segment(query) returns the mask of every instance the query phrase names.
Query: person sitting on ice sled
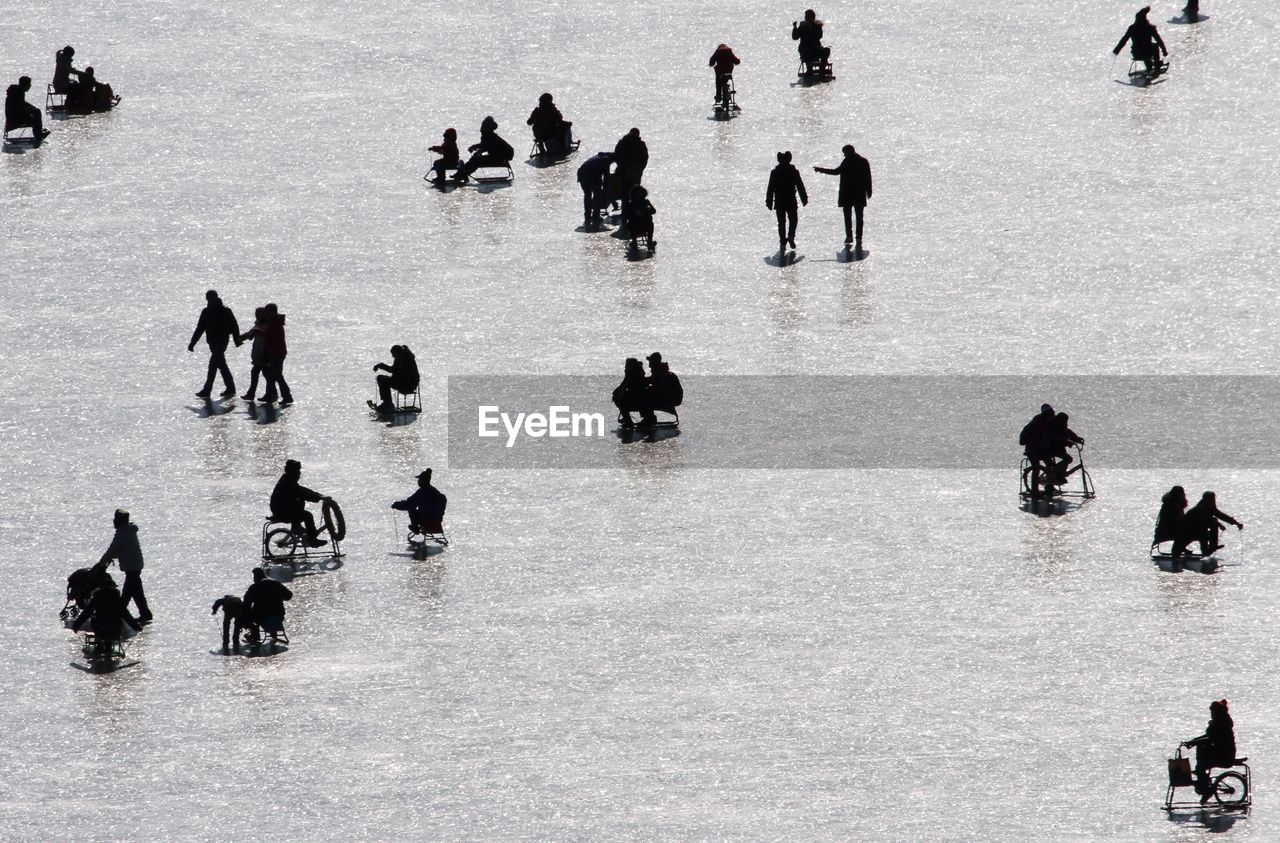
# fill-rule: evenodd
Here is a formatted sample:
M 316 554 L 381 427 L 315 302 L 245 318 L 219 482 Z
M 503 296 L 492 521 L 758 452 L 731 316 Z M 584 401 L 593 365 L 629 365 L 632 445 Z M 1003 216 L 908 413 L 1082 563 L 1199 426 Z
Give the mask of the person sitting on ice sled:
M 380 375 L 375 378 L 381 401 L 376 408 L 379 413 L 392 413 L 396 409 L 391 393 L 393 389 L 404 395 L 413 395 L 419 386 L 420 378 L 415 356 L 406 345 L 393 345 L 389 351 L 393 359 L 393 364 L 378 363 L 372 368 L 375 372 L 381 370 L 386 371 L 388 375 Z
M 131 632 L 136 632 L 139 628 L 132 622 L 120 592 L 113 582 L 108 581 L 94 590 L 88 605 L 72 625 L 73 631 L 79 632 L 87 623 L 95 637 L 94 660 L 110 660 L 116 641 L 122 636 L 122 625 L 126 625 Z
M 428 468 L 418 475 L 418 489 L 409 497 L 391 504 L 392 509 L 409 512 L 410 528 L 411 533 L 438 534 L 443 533 L 442 519 L 447 505 L 447 496 L 431 485 L 432 469 Z
M 453 180 L 459 183 L 465 183 L 476 170 L 482 167 L 507 167 L 514 156 L 514 148 L 496 133 L 498 125 L 493 116 L 488 116 L 482 120 L 480 141 L 468 147 L 468 151 L 474 154 L 454 173 Z
M 1161 55 L 1167 56 L 1168 51 L 1155 26 L 1146 18 L 1151 8 L 1147 5 L 1136 13 L 1134 23 L 1128 27 L 1124 35 L 1113 49 L 1113 54 L 1118 55 L 1126 42 L 1131 42 L 1131 53 L 1134 60 L 1143 62 L 1148 75 L 1158 73 L 1162 68 L 1160 59 Z
M 1201 500 L 1184 514 L 1178 528 L 1178 535 L 1173 548 L 1172 555 L 1176 560 L 1184 554 L 1188 546 L 1194 542 L 1198 542 L 1202 558 L 1206 557 L 1223 546 L 1218 541 L 1223 524 L 1232 524 L 1242 531 L 1244 524 L 1216 508 L 1216 493 L 1209 491 L 1203 494 Z

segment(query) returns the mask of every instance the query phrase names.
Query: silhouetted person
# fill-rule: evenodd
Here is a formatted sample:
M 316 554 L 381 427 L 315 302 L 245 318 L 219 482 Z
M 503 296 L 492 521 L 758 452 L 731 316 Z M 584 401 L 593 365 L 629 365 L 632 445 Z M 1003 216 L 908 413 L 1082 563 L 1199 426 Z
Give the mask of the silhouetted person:
M 246 591 L 242 599 L 244 609 L 250 624 L 250 643 L 259 643 L 258 626 L 270 633 L 273 641 L 284 628 L 283 623 L 285 615 L 284 603 L 292 598 L 292 591 L 278 581 L 267 578 L 262 568 L 254 568 L 252 572 L 253 582 Z
M 484 167 L 497 167 L 508 166 L 514 155 L 514 151 L 510 144 L 496 134 L 496 130 L 498 125 L 492 116 L 487 116 L 482 122 L 480 129 L 480 141 L 468 147 L 468 151 L 474 154 L 465 163 L 461 165 L 453 177 L 454 181 L 465 182 L 475 170 Z
M 532 111 L 526 125 L 531 125 L 535 142 L 544 154 L 557 155 L 567 152 L 571 142 L 571 122 L 564 120 L 563 116 L 553 101 L 552 93 L 544 93 L 540 96 L 538 106 Z
M 237 338 L 239 344 L 247 340 L 251 340 L 250 360 L 251 364 L 251 374 L 248 388 L 241 398 L 250 401 L 254 401 L 260 375 L 265 371 L 266 363 L 266 307 L 257 307 L 255 311 L 255 322 L 253 328 Z
M 127 608 L 129 602 L 133 601 L 136 606 L 139 624 L 143 625 L 151 623 L 153 618 L 146 599 L 141 578 L 144 562 L 139 540 L 137 525 L 130 523 L 130 514 L 126 511 L 118 509 L 114 513 L 113 523 L 115 531 L 111 543 L 98 562 L 104 565 L 114 559 L 124 576 L 124 583 L 122 593 L 122 605 Z
M 599 152 L 584 162 L 577 170 L 577 179 L 583 192 L 584 218 L 584 228 L 594 228 L 598 223 L 598 214 L 608 203 L 608 184 L 610 169 L 615 158 L 611 152 Z
M 1186 19 L 1189 23 L 1193 23 L 1199 21 L 1199 0 L 1188 0 L 1187 4 L 1184 8 L 1184 14 Z
M 655 409 L 667 412 L 674 413 L 674 409 L 683 403 L 683 389 L 678 377 L 672 371 L 659 352 L 654 352 L 646 358 L 649 364 L 650 372 L 647 385 L 647 409 L 642 415 L 641 425 L 651 425 L 656 423 Z
M 1209 772 L 1213 767 L 1230 767 L 1236 764 L 1236 746 L 1233 721 L 1229 713 L 1227 700 L 1223 699 L 1210 703 L 1210 720 L 1204 734 L 1184 742 L 1182 746 L 1196 748 L 1195 777 L 1195 790 L 1200 796 L 1201 805 L 1207 803 L 1213 795 Z
M 656 209 L 648 199 L 648 190 L 638 183 L 630 188 L 629 200 L 623 207 L 623 221 L 630 235 L 630 246 L 638 249 L 637 240 L 644 237 L 651 252 L 654 246 L 654 228 L 653 219 Z
M 88 112 L 109 110 L 115 103 L 115 98 L 110 84 L 97 80 L 93 66 L 87 66 L 81 73 L 79 82 L 75 89 L 67 95 L 66 106 L 69 111 Z
M 393 360 L 392 364 L 376 363 L 373 368 L 375 372 L 381 370 L 388 372 L 388 375 L 380 375 L 376 378 L 380 399 L 377 409 L 382 412 L 392 412 L 396 409 L 391 393 L 393 389 L 402 394 L 411 395 L 418 389 L 420 378 L 415 356 L 407 346 L 393 345 L 390 350 Z
M 1182 519 L 1178 537 L 1171 554 L 1176 558 L 1181 556 L 1192 542 L 1198 542 L 1202 558 L 1223 547 L 1218 541 L 1223 524 L 1233 524 L 1241 531 L 1244 527 L 1243 523 L 1218 510 L 1216 504 L 1216 494 L 1211 491 L 1204 493 L 1198 503 L 1187 510 Z
M 210 397 L 216 374 L 221 373 L 225 388 L 221 394 L 222 398 L 233 397 L 236 392 L 233 377 L 226 362 L 225 354 L 228 343 L 233 340 L 238 348 L 241 343 L 239 327 L 232 311 L 223 303 L 215 290 L 208 290 L 206 294 L 207 305 L 203 308 L 188 346 L 188 351 L 193 353 L 195 345 L 203 334 L 206 339 L 210 352 L 206 381 L 201 390 L 196 393 L 197 397 L 206 398 Z
M 408 512 L 411 533 L 443 533 L 442 521 L 447 505 L 447 497 L 431 484 L 432 469 L 428 468 L 417 476 L 418 489 L 406 499 L 392 502 L 391 509 Z
M 101 560 L 90 567 L 76 569 L 67 579 L 67 599 L 81 611 L 87 608 L 89 600 L 96 589 L 105 585 L 118 589 L 114 580 L 107 570 L 110 560 L 105 561 Z M 130 616 L 130 621 L 135 620 Z
M 801 60 L 808 69 L 820 70 L 829 63 L 830 48 L 822 46 L 823 28 L 823 22 L 817 18 L 813 9 L 804 11 L 804 20 L 800 23 L 793 21 L 792 39 L 799 42 L 798 49 Z
M 865 206 L 872 195 L 872 177 L 868 161 L 857 153 L 852 144 L 842 147 L 844 158 L 838 167 L 832 169 L 813 167 L 817 173 L 840 176 L 838 202 L 843 212 L 846 236 L 845 241 L 846 247 L 855 242 L 855 233 L 850 218 L 856 214 L 856 249 L 860 254 L 862 250 L 863 222 Z
M 223 612 L 222 633 L 222 651 L 227 652 L 230 648 L 236 653 L 240 652 L 241 633 L 252 625 L 242 597 L 227 594 L 220 598 L 213 603 L 211 614 L 216 614 L 220 608 Z
M 792 164 L 792 154 L 788 151 L 777 153 L 777 166 L 771 171 L 766 192 L 766 207 L 776 212 L 780 248 L 779 252 L 785 252 L 788 242 L 794 250 L 798 215 L 797 196 L 801 204 L 807 205 L 808 198 L 800 173 Z
M 130 622 L 125 600 L 113 583 L 107 582 L 94 590 L 85 609 L 73 623 L 72 630 L 79 633 L 87 623 L 95 637 L 94 661 L 103 660 L 110 660 L 114 645 L 120 638 L 122 624 L 129 624 L 131 629 L 138 629 Z
M 648 385 L 643 364 L 636 358 L 627 358 L 624 363 L 624 378 L 612 393 L 612 401 L 619 410 L 619 421 L 623 428 L 634 428 L 634 423 L 630 416 L 631 412 L 645 412 L 647 405 L 647 393 Z
M 25 95 L 31 87 L 31 79 L 27 76 L 21 76 L 16 84 L 8 86 L 5 104 L 5 132 L 20 128 L 31 128 L 37 145 L 50 134 L 43 128 L 42 113 L 40 109 L 26 102 Z
M 432 181 L 438 184 L 445 182 L 447 170 L 458 168 L 460 161 L 460 154 L 457 142 L 457 134 L 455 128 L 448 128 L 444 131 L 441 144 L 430 147 L 428 150 L 441 156 L 432 164 L 432 170 L 434 174 Z
M 71 76 L 81 77 L 81 71 L 73 67 L 73 59 L 76 52 L 72 46 L 68 45 L 55 53 L 55 71 L 51 82 L 54 93 L 65 95 L 70 99 L 77 90 L 79 83 L 72 81 Z
M 1174 486 L 1162 498 L 1153 538 L 1153 545 L 1168 541 L 1176 541 L 1180 531 L 1183 517 L 1188 504 L 1185 490 L 1180 486 Z
M 1052 456 L 1055 438 L 1056 416 L 1052 407 L 1047 403 L 1042 405 L 1040 413 L 1031 419 L 1022 429 L 1019 435 L 1019 443 L 1024 449 L 1024 454 L 1030 463 L 1031 471 L 1029 486 L 1033 500 L 1039 497 L 1040 480 L 1052 464 Z
M 715 77 L 715 102 L 728 104 L 727 89 L 729 82 L 733 75 L 734 67 L 740 63 L 740 59 L 736 56 L 730 47 L 722 43 L 718 46 L 710 57 L 708 65 L 714 69 Z
M 1070 448 L 1084 445 L 1085 440 L 1069 428 L 1069 416 L 1065 413 L 1058 413 L 1054 419 L 1051 431 L 1051 442 L 1052 450 L 1050 454 L 1055 463 L 1054 483 L 1060 485 L 1065 483 L 1069 474 L 1068 466 L 1075 460 L 1069 452 Z
M 619 186 L 619 193 L 622 203 L 622 213 L 625 219 L 632 189 L 641 183 L 649 158 L 647 144 L 642 140 L 639 128 L 633 128 L 615 144 L 614 155 Z
M 1130 25 L 1113 50 L 1113 54 L 1118 55 L 1126 42 L 1130 42 L 1132 58 L 1143 62 L 1148 73 L 1154 73 L 1161 69 L 1160 58 L 1162 54 L 1167 56 L 1167 49 L 1156 28 L 1147 18 L 1151 7 L 1145 6 L 1136 13 L 1134 23 Z
M 305 541 L 308 547 L 322 547 L 326 542 L 318 537 L 314 517 L 306 508 L 306 503 L 326 501 L 328 498 L 300 484 L 301 466 L 297 460 L 286 460 L 284 473 L 274 488 L 270 500 L 270 513 L 272 521 L 289 522 L 295 532 L 305 532 Z
M 285 315 L 280 313 L 276 304 L 269 303 L 263 307 L 263 319 L 261 325 L 255 324 L 254 328 L 241 337 L 241 340 L 252 338 L 256 340 L 259 336 L 263 338 L 265 361 L 262 371 L 266 381 L 266 393 L 261 400 L 267 403 L 273 403 L 279 398 L 280 405 L 288 405 L 294 403 L 292 393 L 283 375 L 283 366 L 288 353 L 285 329 Z

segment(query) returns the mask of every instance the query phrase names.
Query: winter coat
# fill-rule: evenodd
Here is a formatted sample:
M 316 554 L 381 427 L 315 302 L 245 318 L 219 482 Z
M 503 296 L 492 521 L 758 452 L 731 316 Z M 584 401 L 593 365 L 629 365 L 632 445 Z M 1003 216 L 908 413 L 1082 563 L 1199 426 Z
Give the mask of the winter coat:
M 291 521 L 304 510 L 306 502 L 318 502 L 323 498 L 320 494 L 300 484 L 298 480 L 286 474 L 279 479 L 273 490 L 270 501 L 271 514 L 275 519 Z
M 197 325 L 188 346 L 194 346 L 203 334 L 206 338 L 210 349 L 225 349 L 229 341 L 234 338 L 238 346 L 240 330 L 233 312 L 218 299 L 202 309 Z
M 1134 57 L 1139 58 L 1152 55 L 1158 55 L 1157 49 L 1161 52 L 1167 53 L 1167 49 L 1155 26 L 1144 18 L 1135 21 L 1127 30 L 1113 50 L 1114 54 L 1118 55 L 1124 46 L 1126 42 L 1132 42 L 1131 50 Z
M 550 141 L 558 139 L 562 134 L 563 116 L 553 102 L 545 105 L 541 104 L 534 109 L 527 121 L 527 125 L 532 126 L 534 138 L 540 141 Z
M 442 520 L 447 506 L 447 497 L 432 485 L 418 488 L 408 499 L 394 502 L 391 507 L 397 510 L 409 512 L 411 519 L 416 523 L 426 520 L 435 521 Z
M 478 151 L 501 163 L 509 163 L 514 157 L 514 149 L 493 130 L 482 130 L 480 140 L 476 147 Z
M 143 556 L 138 538 L 138 528 L 136 524 L 129 523 L 116 528 L 113 538 L 107 550 L 103 555 L 103 559 L 115 559 L 121 571 L 126 573 L 139 572 L 144 568 Z
M 283 358 L 287 356 L 287 346 L 285 332 L 285 314 L 280 313 L 272 317 L 268 317 L 264 331 L 265 341 L 265 351 L 268 358 Z
M 864 207 L 872 194 L 872 180 L 869 162 L 861 156 L 855 153 L 850 157 L 845 158 L 838 167 L 833 169 L 817 168 L 819 172 L 840 176 L 838 199 L 837 203 L 839 207 Z
M 611 165 L 613 161 L 612 156 L 605 154 L 597 154 L 586 160 L 577 170 L 577 180 L 580 184 L 595 190 L 600 190 L 604 189 Z
M 629 180 L 633 183 L 639 183 L 649 158 L 647 146 L 642 139 L 629 134 L 622 137 L 615 146 L 614 154 L 618 172 L 625 180 Z
M 255 621 L 273 617 L 282 619 L 285 614 L 284 602 L 292 598 L 292 591 L 276 580 L 265 578 L 251 584 L 243 596 L 244 606 L 250 618 Z
M 766 196 L 766 203 L 769 208 L 792 209 L 797 208 L 797 193 L 801 202 L 807 204 L 808 199 L 806 190 L 799 172 L 794 165 L 787 163 L 777 165 L 772 171 L 769 178 Z
M 732 74 L 734 66 L 740 64 L 740 59 L 733 53 L 732 48 L 726 47 L 716 49 L 711 56 L 708 65 L 715 68 L 716 73 L 725 75 Z

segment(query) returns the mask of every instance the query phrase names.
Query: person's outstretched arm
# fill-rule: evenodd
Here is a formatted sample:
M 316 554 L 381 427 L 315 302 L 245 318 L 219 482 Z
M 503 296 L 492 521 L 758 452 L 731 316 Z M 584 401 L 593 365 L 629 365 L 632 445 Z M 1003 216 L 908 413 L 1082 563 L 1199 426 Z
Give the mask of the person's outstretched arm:
M 830 175 L 839 175 L 841 171 L 837 168 L 832 169 L 830 168 L 825 168 L 817 166 L 814 166 L 814 171 L 820 173 Z

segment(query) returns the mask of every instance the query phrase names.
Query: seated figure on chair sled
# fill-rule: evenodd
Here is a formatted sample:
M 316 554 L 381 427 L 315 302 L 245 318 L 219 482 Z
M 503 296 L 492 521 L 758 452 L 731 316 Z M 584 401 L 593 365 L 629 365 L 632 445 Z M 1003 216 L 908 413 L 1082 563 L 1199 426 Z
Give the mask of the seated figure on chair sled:
M 514 157 L 514 149 L 496 133 L 498 125 L 492 116 L 488 116 L 482 121 L 480 141 L 468 147 L 468 151 L 474 154 L 459 167 L 452 178 L 459 183 L 465 183 L 476 170 L 482 167 L 509 167 L 511 161 Z
M 650 375 L 646 378 L 643 366 L 637 358 L 627 358 L 624 364 L 624 379 L 613 392 L 612 400 L 619 410 L 619 423 L 624 430 L 637 426 L 630 415 L 633 411 L 641 414 L 640 427 L 657 426 L 656 410 L 678 417 L 676 409 L 683 401 L 683 389 L 678 377 L 664 360 L 659 352 L 655 352 L 647 357 L 650 367 Z
M 300 484 L 301 464 L 295 460 L 286 460 L 284 473 L 277 483 L 271 495 L 271 520 L 290 523 L 295 533 L 305 534 L 305 543 L 309 548 L 321 547 L 327 543 L 318 536 L 314 516 L 306 508 L 306 502 L 322 502 L 330 499 Z
M 1127 41 L 1130 43 L 1133 60 L 1143 62 L 1147 76 L 1155 76 L 1167 69 L 1168 65 L 1161 61 L 1161 55 L 1167 57 L 1168 51 L 1155 26 L 1146 18 L 1151 8 L 1147 6 L 1136 12 L 1134 23 L 1129 26 L 1124 35 L 1113 49 L 1113 54 L 1118 55 Z
M 573 144 L 571 128 L 572 123 L 565 120 L 553 100 L 552 94 L 544 93 L 540 96 L 538 106 L 532 111 L 526 123 L 532 127 L 535 145 L 535 154 L 559 157 L 566 155 L 571 149 Z
M 375 408 L 379 413 L 394 413 L 397 408 L 392 396 L 392 389 L 402 395 L 413 396 L 419 388 L 420 377 L 414 354 L 406 345 L 393 345 L 389 351 L 393 359 L 392 364 L 378 363 L 373 366 L 374 371 L 387 371 L 387 375 L 378 375 L 376 379 L 380 402 Z
M 798 49 L 803 68 L 803 75 L 825 76 L 830 74 L 830 48 L 822 45 L 824 23 L 817 18 L 814 9 L 805 10 L 803 22 L 798 23 L 793 20 L 792 38 L 799 42 Z
M 442 546 L 448 543 L 444 537 L 443 518 L 447 505 L 447 497 L 431 484 L 432 469 L 428 468 L 418 475 L 418 488 L 410 497 L 391 503 L 392 509 L 407 512 L 409 516 L 409 543 L 416 548 L 424 547 L 427 538 Z

